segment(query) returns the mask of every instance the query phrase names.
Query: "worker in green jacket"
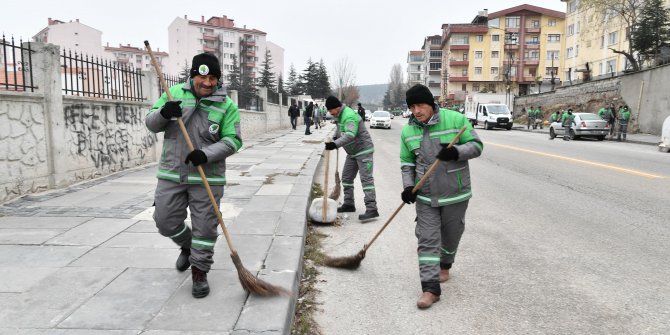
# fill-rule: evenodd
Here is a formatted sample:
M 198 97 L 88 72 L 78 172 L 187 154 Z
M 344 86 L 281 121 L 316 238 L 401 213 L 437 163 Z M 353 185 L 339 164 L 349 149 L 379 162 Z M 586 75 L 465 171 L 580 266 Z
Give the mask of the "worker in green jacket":
M 417 302 L 417 308 L 426 309 L 439 300 L 441 293 L 440 283 L 449 280 L 449 271 L 452 267 L 464 228 L 466 211 L 471 194 L 469 160 L 480 156 L 483 150 L 483 144 L 466 117 L 461 113 L 445 109 L 438 109 L 433 96 L 426 86 L 418 84 L 406 91 L 406 102 L 412 112 L 409 122 L 401 130 L 400 158 L 403 188 L 401 195 L 402 201 L 409 204 L 416 202 L 416 220 L 415 235 L 418 241 L 418 255 L 421 285 L 423 292 Z M 415 194 L 412 190 L 436 159 L 442 161 Z M 454 146 L 449 148 L 448 145 L 465 125 L 466 129 Z
M 627 105 L 624 105 L 619 111 L 618 113 L 619 129 L 617 136 L 617 141 L 621 141 L 622 139 L 622 134 L 623 136 L 623 141 L 626 141 L 626 138 L 628 123 L 631 117 L 631 114 L 629 110 Z
M 189 81 L 168 88 L 174 100 L 169 101 L 164 92 L 146 116 L 146 128 L 155 133 L 164 132 L 164 140 L 161 158 L 158 164 L 158 181 L 154 197 L 155 209 L 153 217 L 160 234 L 172 239 L 182 250 L 175 265 L 178 271 L 184 271 L 191 267 L 193 284 L 192 295 L 196 298 L 206 297 L 210 291 L 207 279 L 207 274 L 213 263 L 214 246 L 218 235 L 218 219 L 196 167 L 202 165 L 215 199 L 218 204 L 224 192 L 226 158 L 234 154 L 241 148 L 240 121 L 237 105 L 227 96 L 226 91 L 220 83 L 221 73 L 218 59 L 213 54 L 203 53 L 193 57 Z M 190 151 L 175 118 L 182 118 L 195 148 Z M 186 224 L 187 208 L 191 208 L 191 229 Z

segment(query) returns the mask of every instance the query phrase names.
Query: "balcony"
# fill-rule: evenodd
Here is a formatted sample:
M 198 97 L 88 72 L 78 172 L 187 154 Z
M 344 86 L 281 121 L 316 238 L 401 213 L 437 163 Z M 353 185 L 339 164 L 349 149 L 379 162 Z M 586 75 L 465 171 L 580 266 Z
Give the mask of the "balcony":
M 254 46 L 256 44 L 254 39 L 252 38 L 241 38 L 240 41 L 240 45 L 249 46 Z
M 523 76 L 522 81 L 523 82 L 534 82 L 536 81 L 536 77 L 534 76 Z
M 471 47 L 467 44 L 463 45 L 451 45 L 449 46 L 449 50 L 469 50 L 469 47 Z
M 505 50 L 517 50 L 519 49 L 519 45 L 517 44 L 505 44 L 504 46 Z
M 539 33 L 541 32 L 541 28 L 539 27 L 527 27 L 526 29 L 525 27 L 525 32 L 528 33 Z
M 253 67 L 251 68 L 255 67 L 255 63 L 251 62 L 245 62 L 241 64 L 244 67 Z
M 429 82 L 429 83 L 428 87 L 439 88 L 441 84 L 438 82 Z
M 212 41 L 218 41 L 218 36 L 211 34 L 203 33 L 203 40 Z
M 537 41 L 526 41 L 525 44 L 526 49 L 540 49 L 540 43 Z
M 244 55 L 247 57 L 255 57 L 256 55 L 255 51 L 251 50 L 249 50 L 244 53 Z
M 429 75 L 433 75 L 440 76 L 441 74 L 441 70 L 430 70 L 429 73 Z
M 469 81 L 469 77 L 467 76 L 450 76 L 448 80 L 450 82 L 467 82 Z
M 523 63 L 526 65 L 539 65 L 539 58 L 527 58 L 529 59 L 525 59 Z
M 204 52 L 215 53 L 219 51 L 215 48 L 203 45 L 203 50 Z
M 449 60 L 448 64 L 450 65 L 448 66 L 468 66 L 469 64 L 469 60 Z

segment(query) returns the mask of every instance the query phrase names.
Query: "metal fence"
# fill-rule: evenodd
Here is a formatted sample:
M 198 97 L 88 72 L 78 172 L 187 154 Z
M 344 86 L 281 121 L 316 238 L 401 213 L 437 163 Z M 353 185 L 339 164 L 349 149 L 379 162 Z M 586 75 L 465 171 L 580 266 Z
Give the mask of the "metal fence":
M 268 103 L 279 104 L 279 93 L 269 90 L 267 92 L 267 99 Z
M 238 106 L 243 109 L 251 111 L 263 111 L 263 99 L 259 96 L 255 94 L 246 93 L 238 92 L 238 98 L 239 102 Z
M 79 54 L 75 52 L 73 57 L 71 49 L 68 53 L 64 49 L 61 58 L 61 66 L 63 70 L 61 74 L 62 81 L 63 93 L 67 95 L 71 95 L 93 97 L 108 99 L 131 101 L 140 101 L 144 100 L 142 90 L 142 79 L 143 75 L 140 69 L 91 56 Z
M 19 44 L 17 46 L 13 37 L 8 41 L 3 33 L 0 43 L 0 64 L 2 67 L 0 70 L 0 90 L 17 91 L 28 91 L 33 92 L 36 88 L 33 83 L 32 60 L 32 53 L 34 52 L 31 48 L 31 44 L 29 41 L 24 48 L 22 39 L 19 40 Z
M 287 106 L 289 105 L 289 101 L 288 94 L 284 93 L 282 96 L 282 104 L 283 106 Z
M 168 88 L 174 85 L 179 84 L 186 81 L 182 78 L 183 77 L 173 75 L 165 74 L 163 74 L 166 84 Z M 160 78 L 157 77 L 158 83 L 158 95 L 161 96 L 164 92 L 160 82 Z

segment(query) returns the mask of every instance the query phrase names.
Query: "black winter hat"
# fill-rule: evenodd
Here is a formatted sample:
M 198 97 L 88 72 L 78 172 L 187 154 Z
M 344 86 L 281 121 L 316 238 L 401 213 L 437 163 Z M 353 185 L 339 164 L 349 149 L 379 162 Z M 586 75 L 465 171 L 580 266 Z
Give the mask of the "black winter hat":
M 420 84 L 416 84 L 406 91 L 406 102 L 408 107 L 420 103 L 425 103 L 431 105 L 435 110 L 435 101 L 433 96 L 429 89 L 425 86 Z
M 202 53 L 193 57 L 190 73 L 191 79 L 197 75 L 206 75 L 210 74 L 213 75 L 219 79 L 221 78 L 221 73 L 220 64 L 218 59 L 215 55 L 208 53 Z
M 342 104 L 337 98 L 333 96 L 329 96 L 326 100 L 325 105 L 327 110 L 330 110 L 342 106 Z

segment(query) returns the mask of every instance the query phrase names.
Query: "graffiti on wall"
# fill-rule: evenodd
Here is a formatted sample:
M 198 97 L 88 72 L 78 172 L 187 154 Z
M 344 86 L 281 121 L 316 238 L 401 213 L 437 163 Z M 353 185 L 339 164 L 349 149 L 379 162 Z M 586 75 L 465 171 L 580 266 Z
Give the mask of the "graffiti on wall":
M 96 169 L 107 171 L 115 171 L 124 169 L 143 161 L 157 141 L 156 134 L 149 132 L 144 125 L 144 116 L 145 110 L 138 106 L 128 106 L 119 104 L 113 105 L 73 104 L 64 107 L 65 126 L 69 137 L 70 148 L 69 155 L 76 159 L 86 161 L 93 164 Z

